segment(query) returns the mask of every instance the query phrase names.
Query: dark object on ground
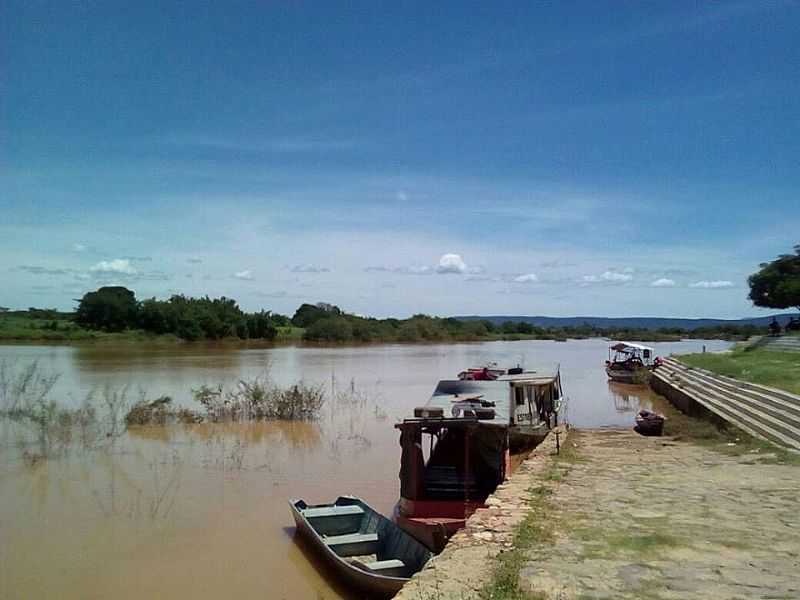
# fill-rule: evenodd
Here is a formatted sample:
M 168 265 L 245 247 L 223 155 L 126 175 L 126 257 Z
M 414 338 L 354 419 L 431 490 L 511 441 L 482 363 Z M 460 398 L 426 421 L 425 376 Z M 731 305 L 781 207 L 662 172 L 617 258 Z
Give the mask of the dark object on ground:
M 773 320 L 771 322 L 769 326 L 769 330 L 771 335 L 779 335 L 781 332 L 781 326 L 773 316 Z
M 663 432 L 663 428 L 665 417 L 662 415 L 643 409 L 636 415 L 636 425 L 634 429 L 636 432 L 644 436 L 661 436 Z

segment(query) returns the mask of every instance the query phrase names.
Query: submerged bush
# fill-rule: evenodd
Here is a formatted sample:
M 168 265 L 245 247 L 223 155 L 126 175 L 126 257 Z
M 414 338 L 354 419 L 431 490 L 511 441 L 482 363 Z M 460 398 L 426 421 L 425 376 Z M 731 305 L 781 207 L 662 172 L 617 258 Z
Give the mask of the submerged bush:
M 321 386 L 311 386 L 301 382 L 285 389 L 278 386 L 265 375 L 249 380 L 240 380 L 233 389 L 227 389 L 221 384 L 214 386 L 203 385 L 192 391 L 194 398 L 203 408 L 199 411 L 172 406 L 172 399 L 166 396 L 151 401 L 142 400 L 134 405 L 124 418 L 127 425 L 136 425 L 233 421 L 284 420 L 310 420 L 317 417 L 324 403 L 324 392 Z
M 226 391 L 222 385 L 212 387 L 204 385 L 193 391 L 194 397 L 205 409 L 207 418 L 212 421 L 229 420 L 309 420 L 317 417 L 324 403 L 324 393 L 321 386 L 310 386 L 302 382 L 285 389 L 279 387 L 266 376 L 261 376 L 249 381 L 240 380 L 234 389 Z

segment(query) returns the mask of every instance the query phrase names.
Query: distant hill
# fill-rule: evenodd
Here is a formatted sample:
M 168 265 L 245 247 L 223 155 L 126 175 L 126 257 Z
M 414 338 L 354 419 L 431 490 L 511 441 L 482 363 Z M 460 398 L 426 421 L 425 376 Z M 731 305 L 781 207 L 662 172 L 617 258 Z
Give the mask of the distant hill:
M 773 316 L 783 325 L 793 317 L 798 317 L 797 313 L 783 313 L 760 317 L 730 320 L 724 319 L 698 319 L 647 317 L 622 317 L 618 318 L 582 316 L 574 317 L 518 316 L 458 316 L 453 318 L 465 321 L 486 320 L 498 325 L 506 321 L 530 323 L 535 326 L 546 328 L 574 327 L 586 324 L 599 328 L 633 328 L 653 330 L 664 328 L 679 328 L 687 330 L 692 330 L 704 327 L 712 327 L 728 325 L 752 325 L 765 328 L 772 320 Z

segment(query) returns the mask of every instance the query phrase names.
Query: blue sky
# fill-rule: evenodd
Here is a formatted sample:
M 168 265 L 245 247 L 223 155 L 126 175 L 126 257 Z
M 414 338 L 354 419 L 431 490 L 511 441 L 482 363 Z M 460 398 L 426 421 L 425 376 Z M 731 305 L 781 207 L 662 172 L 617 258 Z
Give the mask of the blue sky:
M 236 297 L 245 308 L 292 312 L 301 301 L 328 301 L 360 314 L 405 316 L 414 313 L 730 317 L 764 314 L 747 302 L 746 276 L 800 240 L 800 6 L 799 2 L 310 3 L 6 2 L 0 12 L 0 306 L 69 306 L 83 293 L 110 282 L 129 286 L 139 297 L 206 294 Z

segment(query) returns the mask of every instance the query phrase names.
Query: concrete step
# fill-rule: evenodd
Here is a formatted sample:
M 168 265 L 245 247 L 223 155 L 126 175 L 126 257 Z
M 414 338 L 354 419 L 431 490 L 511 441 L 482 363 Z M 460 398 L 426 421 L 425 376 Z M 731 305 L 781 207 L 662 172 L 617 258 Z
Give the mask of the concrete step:
M 759 342 L 758 347 L 773 351 L 781 351 L 800 352 L 800 336 L 794 335 L 782 335 L 780 336 L 767 336 Z
M 666 358 L 664 364 L 673 368 L 685 371 L 690 370 L 694 372 L 702 373 L 705 376 L 713 378 L 720 382 L 734 387 L 741 392 L 755 393 L 777 399 L 790 405 L 800 406 L 800 396 L 784 390 L 741 380 L 718 374 L 708 370 L 695 367 L 691 367 L 673 358 Z
M 774 410 L 776 415 L 783 415 L 796 422 L 800 427 L 800 397 L 783 391 L 748 384 L 731 378 L 720 376 L 703 369 L 693 368 L 673 360 L 666 363 L 667 367 L 675 370 L 680 373 L 686 374 L 716 389 L 742 397 L 744 401 L 752 401 L 770 411 Z
M 800 452 L 800 437 L 796 438 L 772 427 L 759 418 L 754 418 L 753 414 L 742 411 L 740 407 L 725 399 L 721 400 L 718 396 L 700 393 L 696 387 L 678 386 L 676 381 L 669 377 L 669 370 L 665 372 L 660 370 L 652 375 L 677 388 L 690 397 L 696 402 L 717 415 L 753 436 L 767 440 L 780 446 L 795 450 Z
M 742 417 L 750 420 L 773 431 L 778 432 L 795 441 L 796 446 L 800 449 L 800 418 L 794 415 L 776 409 L 752 399 L 728 392 L 704 381 L 691 377 L 691 371 L 685 372 L 676 371 L 670 380 L 680 384 L 683 391 L 691 390 L 694 395 L 705 398 L 719 405 L 725 406 L 738 412 Z

